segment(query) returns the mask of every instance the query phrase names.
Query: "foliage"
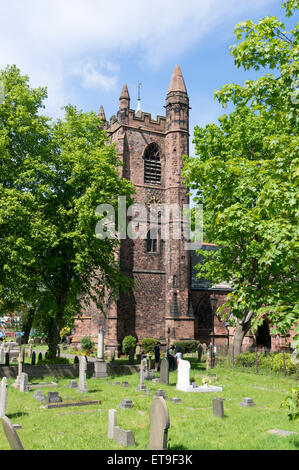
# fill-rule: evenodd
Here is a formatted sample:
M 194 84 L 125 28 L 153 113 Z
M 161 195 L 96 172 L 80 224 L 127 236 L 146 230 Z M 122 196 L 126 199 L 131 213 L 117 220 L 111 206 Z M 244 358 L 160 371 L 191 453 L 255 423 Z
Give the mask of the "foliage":
M 258 365 L 258 369 L 263 369 L 271 371 L 275 373 L 283 371 L 283 353 L 277 353 L 265 354 L 261 352 L 258 352 L 257 357 Z M 254 353 L 245 352 L 238 355 L 235 360 L 235 365 L 243 367 L 255 367 L 256 363 L 256 354 Z M 292 364 L 291 360 L 291 356 L 289 353 L 285 353 L 285 362 L 286 372 L 288 375 L 296 373 L 296 367 Z
M 65 337 L 70 335 L 71 333 L 71 328 L 69 327 L 65 327 L 61 329 L 60 332 L 60 338 L 63 339 Z
M 94 346 L 94 344 L 91 339 L 90 336 L 86 336 L 81 339 L 81 348 L 83 351 L 87 351 L 92 349 Z
M 273 17 L 267 17 L 254 24 L 251 20 L 240 23 L 234 31 L 239 44 L 232 46 L 231 51 L 236 66 L 257 70 L 267 67 L 276 73 L 263 75 L 256 80 L 247 80 L 243 86 L 235 84 L 225 85 L 214 95 L 224 107 L 229 102 L 235 107 L 231 114 L 220 117 L 218 125 L 210 124 L 203 128 L 195 127 L 193 140 L 198 157 L 186 158 L 183 173 L 186 184 L 196 192 L 195 202 L 204 206 L 204 240 L 218 245 L 217 254 L 199 249 L 205 263 L 197 266 L 200 277 L 204 276 L 214 284 L 224 280 L 233 284 L 233 291 L 228 297 L 228 301 L 217 311 L 225 320 L 230 314 L 235 326 L 235 318 L 245 335 L 251 325 L 255 331 L 266 316 L 273 328 L 271 332 L 283 334 L 297 322 L 299 317 L 298 290 L 298 150 L 299 146 L 298 131 L 299 118 L 298 111 L 299 98 L 296 83 L 299 69 L 298 24 L 289 32 L 285 30 L 284 24 Z M 298 9 L 298 2 L 285 1 L 283 5 L 289 17 L 294 8 Z
M 4 84 L 5 98 L 0 107 L 0 148 L 1 160 L 0 183 L 0 258 L 6 262 L 0 264 L 0 300 L 5 309 L 12 311 L 23 305 L 34 310 L 33 327 L 41 330 L 46 334 L 50 352 L 55 355 L 61 329 L 66 326 L 73 326 L 74 316 L 80 316 L 86 306 L 93 301 L 103 312 L 103 300 L 108 290 L 116 297 L 120 288 L 127 291 L 131 285 L 130 281 L 121 273 L 115 255 L 118 244 L 116 239 L 100 239 L 95 236 L 95 226 L 102 216 L 96 214 L 96 209 L 101 203 L 109 204 L 117 209 L 119 196 L 129 196 L 134 190 L 130 182 L 119 177 L 120 162 L 114 145 L 107 145 L 108 136 L 100 127 L 99 117 L 93 112 L 85 113 L 70 105 L 65 107 L 65 117 L 53 122 L 41 112 L 47 93 L 45 88 L 30 88 L 28 76 L 22 76 L 16 66 L 0 71 L 0 80 Z
M 280 406 L 287 408 L 289 420 L 294 420 L 299 419 L 299 387 L 294 387 L 288 395 L 283 401 Z
M 173 344 L 180 352 L 185 353 L 190 353 L 195 352 L 197 351 L 200 344 L 200 342 L 195 340 L 191 340 L 193 341 L 177 341 L 173 342 Z
M 132 349 L 135 349 L 137 343 L 137 339 L 130 335 L 125 337 L 124 338 L 122 342 L 122 349 L 123 353 L 128 354 L 129 354 Z
M 149 353 L 153 354 L 154 353 L 154 349 L 158 342 L 158 340 L 154 338 L 143 338 L 141 342 L 141 347 L 145 354 L 149 354 Z

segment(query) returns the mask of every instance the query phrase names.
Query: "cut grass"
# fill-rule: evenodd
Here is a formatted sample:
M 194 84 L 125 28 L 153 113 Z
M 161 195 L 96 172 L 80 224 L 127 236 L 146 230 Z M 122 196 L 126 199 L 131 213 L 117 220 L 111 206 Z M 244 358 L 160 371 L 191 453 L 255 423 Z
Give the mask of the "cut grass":
M 41 387 L 45 397 L 49 391 L 57 390 L 64 402 L 87 400 L 100 400 L 101 404 L 78 407 L 46 409 L 32 397 L 34 390 L 22 393 L 12 387 L 13 379 L 8 379 L 7 402 L 6 414 L 14 424 L 20 424 L 23 428 L 17 431 L 25 450 L 119 450 L 124 448 L 107 438 L 108 412 L 110 408 L 117 409 L 117 425 L 124 429 L 133 431 L 136 443 L 136 450 L 146 449 L 149 436 L 149 412 L 155 391 L 159 388 L 163 389 L 168 397 L 167 404 L 170 417 L 170 426 L 168 434 L 170 450 L 182 449 L 193 450 L 294 450 L 299 448 L 299 423 L 288 420 L 286 410 L 280 407 L 281 402 L 292 386 L 297 384 L 295 377 L 283 377 L 260 375 L 234 370 L 215 368 L 212 372 L 218 375 L 217 385 L 223 386 L 223 391 L 216 393 L 185 393 L 176 390 L 177 372 L 170 372 L 170 385 L 154 384 L 150 381 L 145 382 L 151 393 L 150 397 L 134 390 L 139 382 L 138 374 L 119 377 L 108 377 L 110 384 L 104 379 L 87 379 L 88 393 L 81 394 L 74 389 L 68 389 L 69 378 L 44 377 L 40 383 L 58 382 L 59 388 Z M 214 417 L 212 410 L 212 400 L 216 395 L 224 399 L 224 419 Z M 195 376 L 197 384 L 201 385 L 202 376 L 206 374 L 203 364 L 194 364 L 191 360 L 193 368 L 190 372 L 190 376 Z M 287 437 L 280 437 L 266 433 L 271 429 L 282 429 L 298 433 Z M 134 402 L 134 408 L 122 410 L 117 408 L 123 398 L 129 398 Z M 239 405 L 244 397 L 251 397 L 257 406 L 247 408 Z M 0 450 L 10 449 L 1 426 L 0 433 Z M 130 382 L 128 388 L 111 384 L 116 380 Z M 179 397 L 182 401 L 179 405 L 170 402 L 169 397 Z M 39 381 L 35 377 L 31 383 Z

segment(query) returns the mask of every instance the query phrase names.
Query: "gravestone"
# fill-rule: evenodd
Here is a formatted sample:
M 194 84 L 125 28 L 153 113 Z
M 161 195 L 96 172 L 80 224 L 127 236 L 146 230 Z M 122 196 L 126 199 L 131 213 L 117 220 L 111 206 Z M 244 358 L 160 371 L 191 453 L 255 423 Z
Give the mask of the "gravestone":
M 5 360 L 5 347 L 3 343 L 0 346 L 0 364 L 3 364 Z
M 104 332 L 103 330 L 99 330 L 98 335 L 98 347 L 97 358 L 94 364 L 94 378 L 105 378 L 108 376 L 107 371 L 107 363 L 105 362 L 104 355 Z
M 252 398 L 246 397 L 245 397 L 240 404 L 242 406 L 255 406 L 255 404 Z
M 23 347 L 21 347 L 19 352 L 18 361 L 18 374 L 16 380 L 13 385 L 14 388 L 19 389 L 20 387 L 21 376 L 22 372 L 23 360 L 23 350 L 22 352 Z
M 3 378 L 0 385 L 0 416 L 1 418 L 5 416 L 6 410 L 7 391 L 7 379 L 8 378 L 4 377 Z
M 36 352 L 34 351 L 32 352 L 31 361 L 31 365 L 35 365 L 36 363 Z
M 198 356 L 197 361 L 200 362 L 201 362 L 203 353 L 203 346 L 200 344 L 199 343 L 197 350 Z
M 24 449 L 18 436 L 12 424 L 9 419 L 5 416 L 1 418 L 2 422 L 2 426 L 7 439 L 12 450 L 24 450 Z
M 133 402 L 129 399 L 126 398 L 122 400 L 118 407 L 120 409 L 122 409 L 133 408 L 134 406 Z
M 158 396 L 163 397 L 166 401 L 167 397 L 164 390 L 160 389 L 158 389 L 155 394 L 154 396 Z
M 146 358 L 141 360 L 140 371 L 140 381 L 138 387 L 134 390 L 139 391 L 145 391 L 147 389 L 144 383 L 144 370 L 147 364 Z
M 32 343 L 30 343 L 29 346 L 27 354 L 28 358 L 32 358 L 33 348 Z
M 77 391 L 81 393 L 85 393 L 88 392 L 86 385 L 86 379 L 87 363 L 86 358 L 83 356 L 80 357 L 79 368 L 79 381 Z
M 129 383 L 126 381 L 122 381 L 122 384 L 120 384 L 124 387 L 129 387 Z
M 9 366 L 10 365 L 10 361 L 9 352 L 6 352 L 5 355 L 5 366 Z
M 112 384 L 114 386 L 120 385 L 120 382 L 117 381 Z
M 41 390 L 36 390 L 32 396 L 33 396 L 33 398 L 40 402 L 43 402 L 46 398 Z
M 170 398 L 170 401 L 176 404 L 177 404 L 181 403 L 181 399 L 180 398 L 172 397 L 174 398 Z
M 214 398 L 213 399 L 212 404 L 213 410 L 213 414 L 218 417 L 223 418 L 224 418 L 223 400 L 222 398 L 218 397 Z
M 113 439 L 113 429 L 117 424 L 117 411 L 114 409 L 109 409 L 108 412 L 108 439 Z
M 28 382 L 28 374 L 22 372 L 20 379 L 20 388 L 19 386 L 20 392 L 27 392 L 29 391 Z
M 170 425 L 168 409 L 165 400 L 161 397 L 155 397 L 152 404 L 150 412 L 150 432 L 149 441 L 147 446 L 147 450 L 167 450 L 168 430 Z
M 78 386 L 78 384 L 76 380 L 70 380 L 69 385 L 68 383 L 68 388 L 77 388 Z
M 62 402 L 62 398 L 60 397 L 58 392 L 54 391 L 56 392 L 48 392 L 47 403 L 58 403 Z
M 124 430 L 117 426 L 113 426 L 113 437 L 114 441 L 123 446 L 130 447 L 136 445 L 134 436 L 132 432 L 128 430 Z
M 189 361 L 184 360 L 180 359 L 178 366 L 178 379 L 176 387 L 178 390 L 186 392 L 202 392 L 202 393 L 222 391 L 222 387 L 211 386 L 207 384 L 203 386 L 198 386 L 190 385 L 190 380 L 189 376 L 190 372 L 190 365 Z
M 164 357 L 161 362 L 160 367 L 160 383 L 168 385 L 169 383 L 169 362 L 167 358 L 165 357 Z
M 289 431 L 277 429 L 272 429 L 274 430 L 268 430 L 267 433 L 276 435 L 280 436 L 285 437 L 292 435 L 297 434 L 296 432 Z

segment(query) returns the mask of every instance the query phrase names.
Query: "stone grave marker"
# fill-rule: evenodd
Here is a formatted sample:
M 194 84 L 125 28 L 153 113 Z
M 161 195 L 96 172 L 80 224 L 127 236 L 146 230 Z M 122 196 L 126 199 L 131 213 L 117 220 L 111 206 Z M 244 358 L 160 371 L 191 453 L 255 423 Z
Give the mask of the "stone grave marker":
M 7 439 L 12 450 L 24 450 L 24 449 L 18 436 L 12 424 L 9 419 L 5 416 L 1 418 L 2 422 L 2 426 Z
M 162 383 L 168 385 L 169 383 L 169 362 L 167 358 L 165 357 L 164 357 L 161 362 L 160 367 L 160 383 Z
M 94 378 L 105 378 L 108 376 L 107 371 L 107 363 L 105 362 L 104 355 L 104 331 L 102 328 L 98 333 L 98 347 L 97 358 L 95 362 L 94 363 Z
M 140 370 L 140 381 L 138 387 L 134 390 L 139 391 L 145 391 L 147 389 L 144 383 L 144 370 L 147 365 L 147 363 L 146 359 L 142 359 L 141 361 Z
M 23 353 L 22 351 L 23 347 L 21 347 L 19 352 L 18 361 L 18 374 L 16 380 L 13 385 L 14 388 L 19 389 L 20 387 L 21 376 L 22 372 L 23 360 Z
M 123 446 L 130 447 L 136 445 L 134 436 L 132 432 L 128 430 L 124 430 L 122 429 L 118 426 L 114 426 L 113 429 L 113 437 L 114 441 Z
M 117 410 L 113 409 L 109 409 L 108 412 L 108 439 L 113 439 L 113 429 L 117 424 Z
M 219 397 L 215 397 L 212 402 L 213 412 L 214 415 L 221 418 L 224 418 L 224 412 L 223 403 L 223 399 Z
M 166 450 L 167 448 L 168 430 L 170 425 L 168 409 L 165 401 L 162 397 L 156 396 L 158 397 L 154 397 L 150 412 L 150 432 L 149 441 L 147 447 L 148 450 Z
M 118 407 L 120 409 L 122 409 L 133 408 L 134 406 L 133 402 L 129 399 L 126 398 L 122 400 Z
M 245 397 L 240 404 L 242 406 L 255 406 L 255 404 L 252 398 L 246 397 Z
M 33 396 L 33 398 L 40 402 L 43 402 L 46 398 L 43 393 L 42 390 L 36 390 L 32 396 Z
M 60 397 L 58 392 L 54 391 L 56 392 L 48 392 L 47 402 L 48 404 L 53 403 L 60 403 L 62 402 L 62 398 Z
M 3 364 L 5 360 L 5 347 L 3 343 L 0 346 L 0 364 Z
M 78 386 L 78 384 L 76 380 L 70 380 L 69 385 L 68 383 L 68 388 L 77 388 Z
M 36 352 L 34 351 L 32 352 L 31 361 L 31 365 L 35 365 L 36 363 Z
M 202 392 L 202 393 L 222 391 L 222 387 L 213 386 L 206 384 L 203 386 L 195 386 L 190 384 L 190 380 L 189 376 L 190 372 L 190 365 L 189 361 L 184 360 L 180 359 L 178 367 L 178 378 L 176 388 L 178 390 L 186 392 Z
M 77 391 L 81 393 L 85 393 L 88 392 L 86 385 L 86 379 L 87 363 L 86 358 L 83 356 L 80 357 L 79 368 L 79 382 L 78 386 Z
M 19 388 L 21 392 L 27 392 L 29 391 L 28 382 L 28 374 L 22 372 L 20 380 L 20 388 Z
M 176 404 L 177 404 L 181 403 L 181 399 L 180 398 L 172 397 L 174 398 L 170 398 L 170 401 Z
M 271 429 L 273 430 L 268 430 L 267 433 L 277 435 L 282 437 L 286 437 L 290 435 L 297 434 L 296 432 L 293 432 L 285 430 L 275 429 Z
M 154 397 L 155 396 L 159 396 L 163 397 L 166 401 L 167 397 L 164 390 L 160 389 L 158 389 L 155 393 Z
M 0 417 L 2 418 L 5 416 L 6 410 L 7 390 L 7 379 L 8 378 L 4 377 L 3 378 L 0 385 Z
M 122 381 L 122 384 L 120 384 L 124 387 L 129 387 L 129 383 L 126 381 Z

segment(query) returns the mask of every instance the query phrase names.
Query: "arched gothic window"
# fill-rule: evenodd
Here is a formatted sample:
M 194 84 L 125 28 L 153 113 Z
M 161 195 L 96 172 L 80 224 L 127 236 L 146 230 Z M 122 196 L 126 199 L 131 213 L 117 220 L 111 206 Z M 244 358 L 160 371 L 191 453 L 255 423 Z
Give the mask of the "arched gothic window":
M 155 143 L 151 143 L 146 149 L 144 155 L 144 182 L 147 183 L 157 184 L 161 184 L 161 170 L 160 153 L 158 145 Z
M 146 251 L 149 252 L 157 252 L 157 231 L 155 230 L 149 230 L 147 234 L 146 245 Z

